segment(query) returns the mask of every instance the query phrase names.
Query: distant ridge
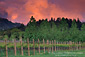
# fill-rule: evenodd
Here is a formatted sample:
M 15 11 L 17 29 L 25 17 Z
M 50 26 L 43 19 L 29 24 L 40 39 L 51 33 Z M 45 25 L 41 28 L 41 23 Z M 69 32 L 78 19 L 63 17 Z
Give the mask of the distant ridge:
M 13 23 L 7 19 L 5 18 L 1 18 L 0 16 L 0 30 L 5 30 L 10 29 L 16 27 L 20 27 L 22 25 L 19 23 Z

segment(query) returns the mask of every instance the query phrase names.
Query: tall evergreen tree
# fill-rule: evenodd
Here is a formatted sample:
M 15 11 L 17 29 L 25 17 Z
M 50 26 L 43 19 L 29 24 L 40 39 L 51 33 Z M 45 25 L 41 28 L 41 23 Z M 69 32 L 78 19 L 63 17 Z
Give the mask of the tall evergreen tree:
M 54 21 L 51 21 L 51 25 L 50 32 L 49 38 L 50 36 L 50 40 L 56 39 L 56 41 L 58 37 L 57 34 L 57 30 L 58 32 L 56 24 L 55 25 Z
M 81 28 L 80 34 L 79 35 L 79 39 L 81 42 L 85 42 L 85 24 L 83 24 Z
M 42 38 L 47 39 L 51 38 L 49 37 L 50 29 L 51 27 L 49 22 L 48 22 L 46 18 L 43 22 L 42 20 L 42 24 L 41 22 L 39 30 L 41 37 Z
M 68 40 L 74 41 L 78 41 L 79 29 L 78 30 L 75 18 L 72 22 L 72 24 L 70 30 L 69 29 L 70 39 Z
M 31 40 L 37 38 L 37 30 L 36 21 L 34 17 L 32 16 L 30 19 L 30 20 L 25 30 L 25 35 L 24 33 L 25 38 L 29 38 Z

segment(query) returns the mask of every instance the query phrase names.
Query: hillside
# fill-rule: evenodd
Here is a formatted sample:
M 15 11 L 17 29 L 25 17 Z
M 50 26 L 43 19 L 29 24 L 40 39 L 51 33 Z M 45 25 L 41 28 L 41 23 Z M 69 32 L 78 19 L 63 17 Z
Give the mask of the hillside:
M 0 18 L 0 30 L 5 30 L 10 29 L 16 27 L 20 27 L 21 24 L 19 23 L 13 23 L 10 21 L 4 18 Z

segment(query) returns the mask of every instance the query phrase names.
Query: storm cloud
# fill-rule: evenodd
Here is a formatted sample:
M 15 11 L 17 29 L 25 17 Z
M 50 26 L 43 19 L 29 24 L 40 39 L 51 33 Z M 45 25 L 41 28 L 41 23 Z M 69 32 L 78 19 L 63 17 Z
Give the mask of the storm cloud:
M 4 17 L 9 19 L 10 21 L 14 22 L 18 22 L 26 24 L 28 23 L 31 16 L 33 16 L 37 19 L 36 20 L 48 18 L 49 19 L 52 17 L 57 18 L 58 17 L 62 17 L 74 19 L 75 17 L 75 19 L 79 18 L 83 23 L 85 21 L 84 17 L 85 19 L 85 6 L 84 8 L 85 4 L 85 0 L 0 0 L 0 17 Z

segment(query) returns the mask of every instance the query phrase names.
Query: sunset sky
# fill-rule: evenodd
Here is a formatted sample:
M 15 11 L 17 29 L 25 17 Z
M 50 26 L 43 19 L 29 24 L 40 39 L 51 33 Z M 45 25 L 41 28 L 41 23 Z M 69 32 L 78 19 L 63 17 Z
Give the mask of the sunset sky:
M 46 18 L 51 19 L 49 18 L 54 17 L 56 19 L 58 17 L 63 17 L 67 18 L 65 17 L 73 19 L 75 18 L 75 19 L 79 18 L 82 22 L 85 22 L 85 0 L 0 0 L 0 17 L 8 18 L 10 21 L 15 22 L 19 22 L 25 24 L 27 24 L 29 21 L 31 16 L 34 16 L 38 22 L 38 20 L 43 18 L 45 19 Z

